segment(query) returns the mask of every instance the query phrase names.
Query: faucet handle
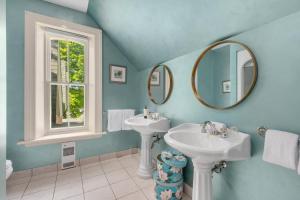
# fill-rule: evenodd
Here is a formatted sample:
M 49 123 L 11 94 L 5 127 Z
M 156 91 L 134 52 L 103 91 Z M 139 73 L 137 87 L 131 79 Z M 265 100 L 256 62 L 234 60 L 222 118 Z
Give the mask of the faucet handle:
M 222 138 L 227 138 L 228 136 L 228 128 L 226 127 L 222 127 L 220 130 L 220 134 Z
M 221 127 L 220 129 L 220 133 L 224 133 L 228 131 L 227 127 Z

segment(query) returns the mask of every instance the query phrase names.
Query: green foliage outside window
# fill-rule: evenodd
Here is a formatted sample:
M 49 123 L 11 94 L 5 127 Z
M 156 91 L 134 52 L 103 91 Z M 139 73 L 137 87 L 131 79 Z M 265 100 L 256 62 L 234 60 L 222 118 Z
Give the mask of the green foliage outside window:
M 59 43 L 59 51 L 61 63 L 63 62 L 68 63 L 68 69 L 69 75 L 68 79 L 70 83 L 79 83 L 83 84 L 84 82 L 84 47 L 82 44 L 74 42 L 60 40 Z M 78 118 L 83 114 L 84 110 L 83 111 L 84 105 L 84 90 L 83 86 L 72 86 L 70 87 L 69 88 L 69 99 L 70 113 L 70 117 L 74 118 Z

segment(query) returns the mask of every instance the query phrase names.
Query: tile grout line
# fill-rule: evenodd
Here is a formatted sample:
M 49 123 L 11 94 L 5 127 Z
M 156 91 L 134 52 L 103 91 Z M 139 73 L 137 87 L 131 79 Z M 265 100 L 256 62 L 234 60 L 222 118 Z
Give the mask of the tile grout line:
M 130 193 L 126 195 L 124 195 L 118 198 L 117 197 L 114 191 L 113 190 L 112 185 L 117 183 L 109 183 L 108 181 L 109 185 L 109 186 L 114 195 L 116 200 L 117 200 L 130 194 L 133 194 L 131 193 Z M 124 169 L 122 165 L 121 164 L 122 169 L 129 175 L 129 179 L 125 179 L 128 180 L 132 179 L 131 178 L 131 177 L 127 172 L 125 168 Z M 121 163 L 119 161 L 119 159 L 117 159 L 119 163 L 120 165 Z M 106 176 L 108 174 L 105 174 L 105 178 Z M 132 181 L 134 182 L 133 179 Z M 123 181 L 125 181 L 124 179 Z M 119 182 L 121 182 L 120 180 Z
M 138 154 L 134 154 L 130 153 L 132 154 L 127 154 L 117 158 L 115 158 L 117 162 L 120 166 L 120 169 L 116 169 L 112 171 L 108 172 L 104 171 L 103 168 L 104 176 L 108 183 L 109 188 L 111 189 L 113 194 L 114 194 L 114 198 L 116 198 L 117 199 L 116 195 L 112 189 L 111 185 L 116 184 L 114 183 L 110 183 L 108 180 L 107 176 L 108 174 L 118 170 L 124 170 L 124 171 L 129 177 L 127 180 L 131 179 L 137 188 L 136 192 L 141 191 L 146 198 L 146 196 L 142 190 L 143 188 L 138 187 L 138 186 L 133 179 L 135 176 L 130 174 L 126 169 L 131 166 L 127 166 L 127 164 L 123 165 L 121 161 L 120 160 L 121 157 L 123 157 L 131 155 L 130 159 L 131 158 L 133 158 L 132 156 Z M 52 200 L 54 200 L 55 196 L 55 193 L 57 189 L 57 182 L 59 174 L 58 163 L 56 166 L 55 174 L 56 172 L 53 191 L 52 196 Z M 31 171 L 29 180 L 23 192 L 22 191 L 21 200 L 25 195 L 26 191 L 28 188 L 33 179 L 33 172 Z M 79 162 L 80 174 L 80 178 L 82 186 L 83 194 L 83 198 L 86 199 L 83 184 L 83 171 Z M 101 159 L 99 157 L 97 160 L 101 166 L 102 167 Z M 118 198 L 122 198 L 133 193 L 135 193 L 133 192 L 122 196 Z M 139 160 L 135 157 L 134 156 L 134 160 L 138 162 Z M 97 189 L 99 188 L 95 188 L 95 190 Z M 38 192 L 33 192 L 35 193 L 39 192 L 37 191 Z M 89 192 L 91 191 L 86 191 Z
M 146 194 L 143 190 L 142 188 L 141 191 L 147 200 L 150 200 Z
M 33 173 L 30 177 L 30 178 L 24 191 L 21 197 L 21 200 L 24 196 L 28 196 L 31 195 L 44 191 L 49 190 L 49 188 L 47 188 L 36 191 L 31 192 L 27 194 L 25 194 L 27 189 L 28 189 L 28 187 L 33 180 L 31 179 L 36 176 L 38 175 L 33 175 Z M 34 181 L 34 182 L 36 181 L 40 181 L 45 178 L 47 177 L 43 177 L 39 178 L 40 179 Z M 48 173 L 52 173 L 50 172 L 45 172 Z M 22 184 L 17 184 L 20 185 Z M 57 178 L 57 175 L 56 176 Z
M 112 171 L 108 171 L 108 172 L 103 169 L 103 166 L 102 168 L 105 176 L 106 178 L 106 175 L 111 173 L 122 169 L 123 167 L 119 161 L 117 157 L 116 160 L 112 161 L 114 162 L 115 161 L 122 167 L 118 169 L 113 169 Z M 102 167 L 102 164 L 100 161 L 101 165 Z
M 23 199 L 25 193 L 31 181 L 33 175 L 33 171 L 31 169 L 31 175 L 28 183 L 27 184 L 27 185 L 25 189 L 22 194 L 20 199 Z
M 59 200 L 67 200 L 74 197 L 80 196 L 80 194 L 74 194 L 74 195 L 67 197 L 66 197 L 62 199 Z M 81 173 L 81 168 L 82 167 L 78 166 L 80 169 L 80 175 Z M 69 168 L 69 169 L 73 169 L 77 167 L 72 167 L 74 168 Z M 82 194 L 84 198 L 84 191 Z M 67 184 L 63 184 L 66 185 L 71 184 L 69 183 Z M 82 186 L 83 188 L 83 184 L 82 182 Z M 67 170 L 68 170 L 68 169 L 64 169 Z
M 143 187 L 139 187 L 140 191 L 142 192 L 144 196 L 147 200 L 152 200 L 148 198 L 146 194 L 146 193 L 142 190 L 147 188 L 150 187 L 150 185 L 147 185 Z M 155 184 L 153 188 L 152 188 L 152 184 L 151 186 L 151 188 L 154 190 L 155 190 Z M 152 177 L 151 179 L 153 181 L 154 181 Z M 138 177 L 137 175 L 136 177 Z M 134 177 L 133 176 L 133 178 L 134 178 Z
M 120 157 L 119 158 L 126 156 L 131 155 L 131 156 L 139 154 L 140 153 L 130 153 L 125 155 L 124 155 Z M 31 170 L 30 175 L 30 177 L 35 175 L 33 175 L 33 170 L 41 167 L 36 167 L 38 168 L 31 168 L 27 170 Z M 101 155 L 99 155 L 98 159 L 101 164 L 102 160 L 100 158 Z M 59 163 L 56 163 L 57 167 L 58 170 Z M 80 161 L 78 158 L 78 162 L 80 166 Z M 42 167 L 45 167 L 50 166 L 48 165 L 44 166 Z M 118 157 L 113 157 L 117 159 L 118 159 Z M 25 170 L 22 170 L 19 172 L 23 171 L 27 171 Z M 110 160 L 111 159 L 106 159 L 106 160 Z M 19 178 L 23 178 L 25 177 L 21 177 Z M 132 148 L 130 149 L 135 149 L 133 148 Z M 119 153 L 117 152 L 116 152 L 114 153 Z M 17 173 L 15 172 L 14 172 L 12 173 Z M 89 158 L 88 156 L 87 158 Z M 114 158 L 110 158 L 112 159 Z M 105 161 L 104 159 L 103 161 Z
M 112 192 L 113 192 L 115 199 L 117 199 L 116 196 L 112 188 L 111 187 L 110 183 L 104 171 L 104 169 L 103 172 L 104 172 L 104 176 L 108 184 L 108 187 L 111 189 Z M 106 186 L 100 187 L 102 188 Z M 102 165 L 101 165 L 102 168 Z M 102 169 L 103 169 L 103 168 Z
M 116 199 L 118 200 L 122 198 L 137 192 L 140 190 L 141 190 L 137 184 L 135 182 L 133 179 L 133 177 L 129 176 L 129 179 L 127 180 L 131 180 L 135 185 L 136 186 L 137 186 L 138 190 L 133 192 L 131 192 L 125 195 L 123 195 Z
M 100 189 L 105 187 L 109 187 L 113 193 L 116 200 L 116 197 L 111 187 L 110 188 L 110 184 L 106 176 L 106 174 L 102 167 L 101 160 L 99 163 L 101 167 L 101 169 L 103 172 L 103 174 L 99 174 L 94 176 L 95 177 L 100 176 L 104 176 L 108 184 L 109 185 L 106 185 L 92 189 L 87 191 L 88 192 L 83 191 L 84 193 L 84 199 L 85 197 L 85 193 L 87 193 Z M 91 178 L 87 178 L 86 180 L 87 180 Z M 83 183 L 83 179 L 82 177 L 82 181 Z
M 80 169 L 80 172 L 81 182 L 83 194 L 83 199 L 85 200 L 85 193 L 83 183 L 82 170 L 80 163 L 79 162 L 80 167 L 79 165 Z
M 85 198 L 85 193 L 91 192 L 105 187 L 109 187 L 112 192 L 114 196 L 115 200 L 117 199 L 115 194 L 111 187 L 110 181 L 109 183 L 107 176 L 106 178 L 106 174 L 102 167 L 101 161 L 99 161 L 100 167 L 101 165 L 101 171 L 102 169 L 103 173 L 102 175 L 95 175 L 98 176 L 104 176 L 108 184 L 109 185 L 102 186 L 98 188 L 95 188 L 86 192 L 84 190 L 84 200 Z M 82 177 L 82 181 L 83 183 L 83 179 Z
M 57 163 L 56 176 L 54 187 L 52 196 L 52 200 L 54 200 L 55 190 L 56 192 L 56 187 L 58 176 L 58 165 Z
M 76 195 L 69 196 L 62 199 L 58 199 L 61 200 L 66 200 L 71 199 L 71 198 L 80 196 L 80 194 L 74 194 Z
M 111 186 L 111 184 L 108 185 L 113 194 L 115 198 L 115 200 L 117 200 L 117 197 Z
M 139 190 L 132 192 L 129 193 L 125 195 L 123 195 L 118 198 L 115 199 L 118 200 L 122 198 L 130 195 L 140 191 L 143 193 L 140 189 Z M 144 195 L 146 199 L 147 199 L 145 195 Z

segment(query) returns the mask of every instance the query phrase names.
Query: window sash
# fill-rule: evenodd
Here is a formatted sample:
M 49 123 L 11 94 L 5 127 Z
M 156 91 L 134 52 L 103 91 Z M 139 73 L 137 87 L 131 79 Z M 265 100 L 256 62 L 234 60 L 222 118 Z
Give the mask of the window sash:
M 61 132 L 64 133 L 64 132 L 72 129 L 72 131 L 77 130 L 75 129 L 82 130 L 87 130 L 87 126 L 88 122 L 86 119 L 87 118 L 86 114 L 87 110 L 87 105 L 86 98 L 87 100 L 86 91 L 86 86 L 85 84 L 67 83 L 51 83 L 50 81 L 48 88 L 49 94 L 49 105 L 48 103 L 49 109 L 49 119 L 47 123 L 49 123 L 49 133 L 57 133 Z M 51 87 L 54 86 L 66 86 L 67 88 L 67 93 L 69 96 L 69 91 L 70 87 L 75 86 L 83 87 L 84 93 L 84 114 L 83 118 L 84 118 L 83 124 L 84 122 L 83 126 L 70 126 L 70 121 L 68 121 L 68 125 L 67 127 L 62 127 L 52 128 L 51 126 L 52 118 L 51 114 L 52 115 L 51 111 L 52 109 L 51 104 L 52 106 L 52 96 Z M 67 104 L 68 108 L 68 112 L 70 112 L 70 103 L 68 100 Z M 70 116 L 66 116 L 68 120 L 71 119 Z M 69 115 L 69 113 L 67 114 Z
M 66 41 L 79 43 L 83 45 L 84 45 L 84 49 L 85 59 L 84 57 L 85 63 L 84 61 L 85 72 L 84 83 L 87 84 L 89 83 L 89 78 L 88 74 L 89 68 L 89 44 L 87 39 L 80 37 L 76 37 L 75 33 L 72 37 L 72 33 L 65 34 L 61 34 L 64 33 L 64 32 L 57 30 L 58 33 L 57 34 L 56 31 L 49 31 L 54 29 L 46 29 L 48 30 L 45 34 L 45 42 L 46 52 L 45 50 L 46 56 L 45 54 L 46 61 L 46 65 L 45 63 L 46 69 L 46 80 L 47 82 L 51 82 L 51 40 L 62 40 Z M 58 32 L 63 32 L 61 33 Z
M 53 29 L 47 29 L 45 40 L 45 54 L 46 52 L 45 61 L 45 73 L 46 78 L 45 85 L 45 119 L 46 135 L 61 134 L 66 134 L 72 132 L 80 132 L 89 130 L 89 94 L 89 65 L 88 61 L 89 57 L 88 48 L 89 50 L 87 39 L 73 35 L 70 33 L 66 34 L 60 31 L 53 31 Z M 79 43 L 84 45 L 84 83 L 75 83 L 57 82 L 59 81 L 53 82 L 51 80 L 51 40 L 61 40 Z M 51 125 L 51 100 L 52 96 L 51 91 L 51 85 L 62 85 L 67 86 L 68 90 L 70 86 L 84 86 L 84 125 L 82 126 L 66 127 L 52 128 Z M 69 108 L 69 101 L 68 106 Z

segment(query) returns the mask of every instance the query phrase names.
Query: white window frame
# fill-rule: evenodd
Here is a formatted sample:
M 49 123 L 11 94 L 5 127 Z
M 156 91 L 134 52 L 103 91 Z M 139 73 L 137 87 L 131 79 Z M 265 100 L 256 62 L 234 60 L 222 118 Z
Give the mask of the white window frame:
M 89 121 L 89 89 L 88 85 L 89 81 L 89 51 L 88 44 L 89 46 L 88 38 L 84 38 L 81 36 L 70 35 L 65 33 L 58 33 L 57 30 L 53 30 L 49 29 L 49 31 L 46 31 L 45 39 L 46 61 L 46 78 L 45 97 L 46 110 L 45 111 L 45 118 L 46 134 L 50 135 L 55 134 L 66 134 L 72 132 L 81 132 L 88 131 Z M 71 41 L 83 44 L 84 46 L 85 57 L 84 66 L 85 77 L 84 80 L 84 86 L 85 90 L 84 97 L 85 110 L 84 114 L 85 116 L 84 127 L 75 127 L 53 128 L 50 127 L 51 119 L 51 111 L 50 113 L 51 105 L 51 96 L 49 96 L 51 91 L 50 85 L 51 83 L 51 54 L 50 50 L 51 46 L 50 41 L 53 40 L 60 40 Z
M 99 137 L 103 134 L 102 129 L 102 30 L 69 22 L 58 19 L 37 14 L 30 12 L 25 12 L 25 67 L 24 116 L 24 141 L 18 143 L 30 146 L 54 143 L 58 143 L 83 139 L 89 139 Z M 48 107 L 49 99 L 46 94 L 47 81 L 46 64 L 47 57 L 46 52 L 47 47 L 46 42 L 46 38 L 49 33 L 49 29 L 56 30 L 62 32 L 74 34 L 86 38 L 88 43 L 88 84 L 87 82 L 88 91 L 86 101 L 88 106 L 86 115 L 87 117 L 87 127 L 84 129 L 73 129 L 75 128 L 65 129 L 62 133 L 59 129 L 57 134 L 53 133 L 49 134 L 49 115 Z

